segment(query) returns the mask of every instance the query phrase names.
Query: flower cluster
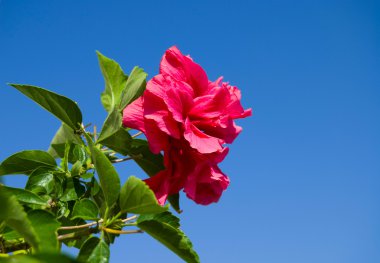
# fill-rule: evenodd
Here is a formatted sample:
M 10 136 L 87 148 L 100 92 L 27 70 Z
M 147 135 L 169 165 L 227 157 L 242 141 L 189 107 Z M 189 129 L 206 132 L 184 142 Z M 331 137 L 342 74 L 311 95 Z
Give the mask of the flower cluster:
M 178 193 L 182 188 L 189 198 L 200 204 L 206 205 L 218 201 L 222 193 L 229 184 L 229 179 L 217 166 L 225 157 L 228 152 L 227 143 L 232 143 L 242 129 L 234 123 L 234 119 L 243 118 L 251 115 L 251 109 L 244 110 L 240 103 L 241 95 L 239 89 L 219 79 L 213 82 L 209 80 L 204 70 L 188 56 L 184 56 L 176 47 L 171 47 L 165 53 L 160 64 L 160 73 L 148 82 L 144 94 L 123 110 L 123 125 L 141 131 L 146 135 L 151 151 L 155 153 L 163 152 L 165 169 L 154 176 L 145 181 L 155 193 L 158 200 L 161 204 L 165 203 L 168 195 Z

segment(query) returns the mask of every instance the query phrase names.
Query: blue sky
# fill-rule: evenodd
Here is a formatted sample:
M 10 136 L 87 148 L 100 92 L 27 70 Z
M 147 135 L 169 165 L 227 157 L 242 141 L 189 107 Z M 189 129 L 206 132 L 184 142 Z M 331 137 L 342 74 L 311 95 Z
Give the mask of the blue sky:
M 267 263 L 288 262 L 295 263 L 380 262 L 380 178 L 380 74 L 380 4 L 375 1 L 107 1 L 41 1 L 1 0 L 0 5 L 0 102 L 1 121 L 0 160 L 22 149 L 46 149 L 59 124 L 57 120 L 4 83 L 10 82 L 34 84 L 68 96 L 78 102 L 85 116 L 85 121 L 101 125 L 106 115 L 100 103 L 99 96 L 104 87 L 95 53 L 95 49 L 118 61 L 126 72 L 136 65 L 143 67 L 151 77 L 157 74 L 160 57 L 169 46 L 176 45 L 202 65 L 212 80 L 221 75 L 242 90 L 244 106 L 253 108 L 254 116 L 240 121 L 245 130 L 231 147 L 231 152 L 221 166 L 224 172 L 230 176 L 231 184 L 219 203 L 204 208 L 182 197 L 183 212 L 181 216 L 183 229 L 191 239 L 203 262 L 250 262 Z M 177 257 L 147 235 L 122 236 L 111 249 L 111 262 L 181 262 Z M 143 177 L 143 173 L 129 163 L 117 166 L 124 182 L 131 173 Z M 7 176 L 6 183 L 14 185 L 24 185 L 24 176 Z

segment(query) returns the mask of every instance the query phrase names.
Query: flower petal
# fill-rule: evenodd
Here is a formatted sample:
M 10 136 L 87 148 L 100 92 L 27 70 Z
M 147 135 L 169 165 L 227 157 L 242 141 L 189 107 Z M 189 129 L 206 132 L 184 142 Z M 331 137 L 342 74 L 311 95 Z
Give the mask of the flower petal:
M 229 178 L 221 172 L 221 171 L 216 165 L 200 164 L 196 168 L 194 173 L 190 176 L 189 176 L 184 188 L 184 192 L 186 192 L 187 196 L 198 204 L 207 205 L 214 202 L 218 202 L 220 198 L 223 191 L 228 187 L 229 183 Z
M 160 205 L 164 205 L 166 201 L 168 194 L 170 185 L 169 184 L 168 176 L 166 170 L 164 170 L 149 178 L 144 180 L 145 182 L 155 194 L 158 202 Z
M 191 147 L 195 149 L 201 153 L 211 153 L 216 152 L 222 150 L 222 146 L 223 140 L 221 140 L 215 137 L 210 136 L 204 133 L 192 124 L 189 120 L 190 119 L 186 119 L 185 123 L 185 127 L 184 138 L 189 142 Z
M 128 127 L 134 129 L 139 130 L 145 133 L 144 121 L 143 110 L 143 101 L 142 97 L 140 97 L 134 101 L 123 110 L 123 117 L 122 121 L 124 127 Z

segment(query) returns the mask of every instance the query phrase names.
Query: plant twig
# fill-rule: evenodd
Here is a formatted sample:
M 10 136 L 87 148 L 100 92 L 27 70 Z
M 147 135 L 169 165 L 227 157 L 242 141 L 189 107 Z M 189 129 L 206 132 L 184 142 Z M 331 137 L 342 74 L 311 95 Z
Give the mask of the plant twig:
M 124 158 L 117 159 L 110 161 L 113 163 L 118 163 L 130 160 L 139 159 L 143 157 L 141 154 L 137 154 L 139 155 L 136 155 Z
M 135 215 L 133 216 L 132 216 L 122 220 L 123 223 L 136 219 L 138 217 Z
M 143 231 L 141 230 L 129 230 L 125 231 L 121 230 L 110 229 L 105 227 L 102 227 L 102 231 L 103 230 L 106 232 L 114 234 L 128 234 L 143 233 Z
M 141 135 L 142 133 L 143 135 L 143 132 L 139 132 L 135 134 L 130 137 L 135 138 Z
M 94 141 L 97 141 L 97 127 L 95 124 L 93 128 L 94 137 Z
M 130 160 L 133 160 L 135 158 L 129 157 L 125 158 L 116 159 L 111 161 L 113 163 L 118 163 Z
M 67 239 L 78 239 L 85 235 L 89 235 L 90 234 L 99 232 L 99 229 L 97 228 L 89 228 L 82 231 L 79 231 L 71 233 L 60 235 L 58 236 L 58 240 L 61 241 Z
M 100 220 L 95 222 L 88 223 L 83 225 L 69 226 L 64 226 L 59 228 L 59 230 L 70 230 L 86 228 L 99 224 L 103 222 L 103 219 Z

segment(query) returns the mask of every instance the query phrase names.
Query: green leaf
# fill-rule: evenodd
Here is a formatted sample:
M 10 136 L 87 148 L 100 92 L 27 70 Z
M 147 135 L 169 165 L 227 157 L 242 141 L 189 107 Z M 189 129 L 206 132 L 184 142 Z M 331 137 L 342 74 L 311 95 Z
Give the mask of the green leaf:
M 132 138 L 124 127 L 122 127 L 122 116 L 120 112 L 116 107 L 110 113 L 107 118 L 103 125 L 102 130 L 97 142 L 108 147 L 113 150 L 126 156 L 128 153 L 127 147 L 131 144 Z
M 119 109 L 124 109 L 124 108 L 135 100 L 142 95 L 146 87 L 146 79 L 147 75 L 143 70 L 143 69 L 136 66 L 137 67 L 134 67 L 127 81 L 126 86 L 121 96 L 121 100 L 120 102 Z
M 85 192 L 85 187 L 82 185 L 81 184 L 78 179 L 74 178 L 68 178 L 65 180 L 64 191 L 61 197 L 60 198 L 61 201 L 70 201 L 79 199 Z
M 9 263 L 48 263 L 52 262 L 57 263 L 77 263 L 79 262 L 67 256 L 62 254 L 50 253 L 42 253 L 44 254 L 24 255 L 16 255 L 4 258 L 0 258 L 0 262 Z
M 74 206 L 72 214 L 72 219 L 81 218 L 85 220 L 94 220 L 98 219 L 99 209 L 95 202 L 89 199 L 84 199 L 77 201 Z
M 5 185 L 4 188 L 8 190 L 10 193 L 16 197 L 18 201 L 24 203 L 29 204 L 33 204 L 46 206 L 47 204 L 47 202 L 43 199 L 34 193 L 30 191 L 18 188 L 6 187 Z
M 103 152 L 94 145 L 91 139 L 86 133 L 85 135 L 89 145 L 92 156 L 92 159 L 99 177 L 100 184 L 103 191 L 106 202 L 108 207 L 112 207 L 116 202 L 119 196 L 120 190 L 120 178 L 112 164 Z
M 168 200 L 174 210 L 179 213 L 182 213 L 182 210 L 180 209 L 179 198 L 180 196 L 178 192 L 177 194 L 173 194 L 168 196 Z
M 79 129 L 82 122 L 82 115 L 77 103 L 68 98 L 39 87 L 27 85 L 11 84 L 10 85 L 18 90 L 25 95 L 30 98 L 42 107 L 54 115 L 64 123 L 70 127 L 75 130 Z
M 83 142 L 78 134 L 75 134 L 73 129 L 66 125 L 66 124 L 62 123 L 62 124 L 59 129 L 58 129 L 51 142 L 48 151 L 53 157 L 58 158 L 62 158 L 63 156 L 63 151 L 58 152 L 56 148 L 61 149 L 59 148 L 63 147 L 64 150 L 64 145 L 68 142 L 76 144 L 83 144 Z
M 151 214 L 141 215 L 138 220 L 138 222 L 156 220 L 154 221 L 159 221 L 170 225 L 173 227 L 178 229 L 180 226 L 180 219 L 172 214 L 168 211 L 158 214 Z
M 1 206 L 0 221 L 5 221 L 6 224 L 23 236 L 28 243 L 34 248 L 38 248 L 38 239 L 36 234 L 22 206 L 18 202 L 15 196 L 11 195 L 8 190 L 4 187 L 0 185 L 0 202 Z
M 40 167 L 56 168 L 56 164 L 55 159 L 48 153 L 44 151 L 36 150 L 29 150 L 25 151 L 19 152 L 9 157 L 2 162 L 0 166 L 0 175 L 15 174 L 30 174 L 34 170 Z
M 49 194 L 54 190 L 55 184 L 53 173 L 51 171 L 44 168 L 40 168 L 35 170 L 29 175 L 28 180 L 26 184 L 25 189 L 29 190 L 35 193 L 44 193 Z
M 76 161 L 73 165 L 71 169 L 71 176 L 77 176 L 81 174 L 82 170 L 82 165 L 81 161 L 77 160 L 79 161 Z
M 160 154 L 155 154 L 150 151 L 148 144 L 146 140 L 136 139 L 134 139 L 131 144 L 128 150 L 128 154 L 134 156 L 141 156 L 141 158 L 136 158 L 134 159 L 137 164 L 150 176 L 152 176 L 156 174 L 160 171 L 165 169 L 165 167 L 163 163 L 163 156 Z
M 154 193 L 144 182 L 136 177 L 130 176 L 122 188 L 120 194 L 119 204 L 122 212 L 125 212 L 137 214 L 143 214 L 160 213 L 166 211 L 169 207 L 163 207 L 158 203 Z
M 113 60 L 103 55 L 97 51 L 98 58 L 100 67 L 105 81 L 105 89 L 101 96 L 101 100 L 104 107 L 109 113 L 114 107 L 114 106 L 119 104 L 121 94 L 126 85 L 128 78 L 124 73 L 119 64 Z
M 106 146 L 114 151 L 123 155 L 127 155 L 129 154 L 128 147 L 131 143 L 132 142 L 132 138 L 126 129 L 122 127 L 120 127 L 113 135 L 105 139 L 100 143 L 105 146 Z
M 86 240 L 89 237 L 86 235 L 80 235 L 82 236 L 78 236 L 74 239 L 65 239 L 61 241 L 69 247 L 74 247 L 79 249 Z M 66 217 L 61 217 L 59 220 L 61 224 L 61 227 L 72 226 L 77 226 L 86 224 L 85 220 L 79 218 L 72 220 Z M 66 234 L 73 233 L 73 229 L 64 230 L 60 229 L 58 233 L 60 235 Z M 80 231 L 80 230 L 81 229 L 77 230 Z
M 82 246 L 78 255 L 78 261 L 82 262 L 91 263 L 107 263 L 109 262 L 110 252 L 108 245 L 102 240 L 96 237 L 90 237 Z
M 34 230 L 36 234 L 39 241 L 38 247 L 38 251 L 43 252 L 58 252 L 59 248 L 57 231 L 61 224 L 56 220 L 54 216 L 48 212 L 43 210 L 31 210 L 28 214 L 28 218 L 32 224 Z
M 97 143 L 99 143 L 115 134 L 119 129 L 121 127 L 122 121 L 122 116 L 120 112 L 117 108 L 114 108 L 107 117 L 103 125 L 101 132 L 97 141 Z
M 178 218 L 172 215 L 168 212 L 164 212 L 163 214 L 149 215 L 143 215 L 139 217 L 137 223 L 139 228 L 140 228 L 147 233 L 171 250 L 181 258 L 185 261 L 189 263 L 200 263 L 199 258 L 196 252 L 193 250 L 191 241 L 188 238 L 179 228 Z

